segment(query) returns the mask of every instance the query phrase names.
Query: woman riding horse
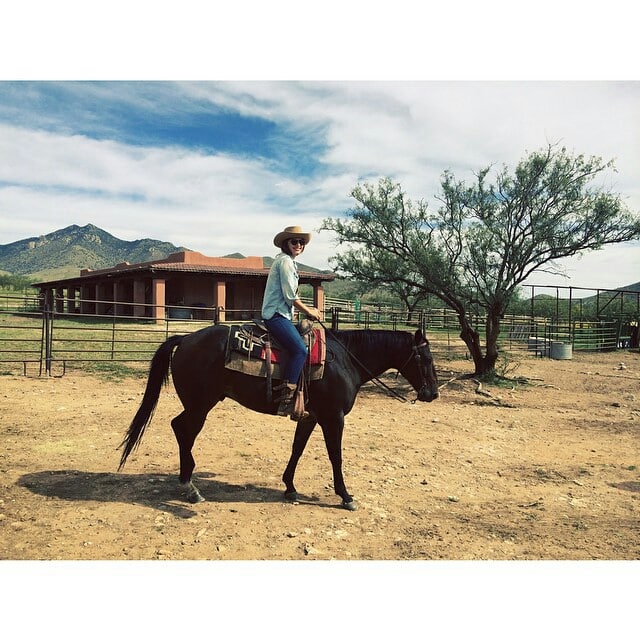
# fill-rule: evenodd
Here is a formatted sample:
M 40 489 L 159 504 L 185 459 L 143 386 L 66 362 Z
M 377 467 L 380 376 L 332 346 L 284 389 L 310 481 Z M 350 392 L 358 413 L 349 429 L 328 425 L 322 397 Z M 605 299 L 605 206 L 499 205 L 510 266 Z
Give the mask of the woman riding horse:
M 283 348 L 288 356 L 284 365 L 282 384 L 278 388 L 281 392 L 278 416 L 288 416 L 296 422 L 308 415 L 303 409 L 296 410 L 295 395 L 307 355 L 307 348 L 293 321 L 294 307 L 312 319 L 321 320 L 318 309 L 305 305 L 298 295 L 298 273 L 295 261 L 303 252 L 311 237 L 310 233 L 303 232 L 300 226 L 289 226 L 275 236 L 273 242 L 281 251 L 271 266 L 264 293 L 262 309 L 262 318 L 266 327 Z

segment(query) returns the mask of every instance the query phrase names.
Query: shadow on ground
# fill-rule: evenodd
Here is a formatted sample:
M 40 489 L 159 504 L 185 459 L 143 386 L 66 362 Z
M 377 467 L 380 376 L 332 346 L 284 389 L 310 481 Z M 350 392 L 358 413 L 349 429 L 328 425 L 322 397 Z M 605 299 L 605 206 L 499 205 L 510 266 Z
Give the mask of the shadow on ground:
M 51 470 L 26 474 L 20 477 L 17 484 L 36 494 L 49 498 L 56 498 L 69 501 L 95 501 L 109 503 L 137 504 L 171 513 L 179 517 L 189 518 L 197 514 L 193 507 L 185 501 L 184 492 L 174 474 L 149 473 L 139 474 L 103 473 L 74 470 Z M 229 503 L 268 503 L 283 502 L 283 491 L 261 486 L 232 484 L 215 479 L 215 474 L 199 473 L 195 481 L 200 491 L 208 502 Z M 332 507 L 336 505 L 320 504 L 317 497 L 309 497 L 300 495 L 298 501 L 302 503 L 313 503 L 319 506 Z

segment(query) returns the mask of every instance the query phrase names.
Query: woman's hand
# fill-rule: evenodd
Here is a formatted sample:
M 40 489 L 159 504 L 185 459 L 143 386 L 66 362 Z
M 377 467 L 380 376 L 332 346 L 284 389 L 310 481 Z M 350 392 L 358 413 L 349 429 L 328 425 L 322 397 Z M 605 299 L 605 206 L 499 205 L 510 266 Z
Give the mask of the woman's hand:
M 314 320 L 319 321 L 321 320 L 321 315 L 318 309 L 314 307 L 307 307 L 307 311 L 305 312 L 308 317 Z
M 294 306 L 301 312 L 303 313 L 311 319 L 319 321 L 321 320 L 321 314 L 319 310 L 314 307 L 310 307 L 304 304 L 299 298 L 294 301 Z

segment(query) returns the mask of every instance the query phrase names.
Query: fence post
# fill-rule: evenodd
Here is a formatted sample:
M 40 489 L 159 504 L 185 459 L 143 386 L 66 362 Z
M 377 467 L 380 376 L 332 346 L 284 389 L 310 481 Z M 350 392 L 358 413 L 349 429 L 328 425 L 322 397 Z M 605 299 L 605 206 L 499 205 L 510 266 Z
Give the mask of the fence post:
M 331 322 L 332 330 L 336 331 L 337 330 L 339 329 L 339 311 L 338 307 L 331 307 Z
M 426 338 L 427 334 L 427 314 L 422 311 L 421 310 L 420 314 L 419 325 L 422 333 Z
M 40 347 L 39 370 L 39 376 L 42 376 L 43 360 L 46 356 L 47 331 L 46 326 L 46 307 L 43 307 L 42 312 L 41 340 Z
M 113 309 L 114 311 L 112 317 L 111 345 L 111 360 L 113 361 L 115 358 L 116 322 L 116 310 L 117 306 L 114 302 Z
M 45 350 L 45 373 L 49 376 L 51 375 L 52 365 L 53 319 L 53 314 L 49 305 L 45 304 L 43 315 L 44 348 Z M 42 362 L 40 368 L 40 374 L 42 371 Z

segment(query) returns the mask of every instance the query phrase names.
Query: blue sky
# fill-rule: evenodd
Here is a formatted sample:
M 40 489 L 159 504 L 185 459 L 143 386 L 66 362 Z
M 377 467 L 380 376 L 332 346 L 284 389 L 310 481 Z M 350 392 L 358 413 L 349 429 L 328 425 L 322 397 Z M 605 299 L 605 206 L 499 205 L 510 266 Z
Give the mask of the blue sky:
M 607 174 L 605 183 L 624 195 L 632 210 L 640 211 L 640 82 L 633 80 L 556 79 L 547 70 L 545 80 L 491 77 L 479 80 L 461 70 L 471 59 L 465 56 L 446 78 L 376 80 L 366 64 L 354 79 L 341 79 L 342 71 L 353 74 L 354 64 L 330 68 L 329 79 L 278 80 L 261 79 L 243 67 L 220 80 L 136 80 L 138 67 L 122 61 L 108 77 L 98 62 L 93 80 L 75 81 L 74 77 L 88 77 L 73 66 L 68 74 L 37 74 L 28 64 L 23 75 L 8 73 L 0 83 L 0 244 L 47 233 L 71 224 L 94 224 L 123 239 L 156 238 L 216 256 L 238 251 L 246 255 L 273 255 L 272 237 L 285 226 L 296 223 L 315 231 L 325 217 L 342 215 L 353 204 L 348 194 L 357 183 L 389 176 L 398 181 L 413 200 L 424 199 L 435 209 L 440 176 L 446 168 L 462 179 L 473 179 L 473 172 L 491 164 L 513 166 L 528 152 L 558 141 L 572 151 L 616 160 L 617 173 Z M 640 280 L 640 244 L 631 243 L 562 262 L 569 280 L 539 273 L 532 282 L 615 288 Z M 315 235 L 302 261 L 323 268 L 336 249 L 329 231 Z M 170 66 L 137 77 L 170 76 Z M 193 78 L 203 72 L 195 65 Z M 368 55 L 377 55 L 369 42 Z

